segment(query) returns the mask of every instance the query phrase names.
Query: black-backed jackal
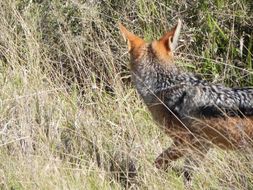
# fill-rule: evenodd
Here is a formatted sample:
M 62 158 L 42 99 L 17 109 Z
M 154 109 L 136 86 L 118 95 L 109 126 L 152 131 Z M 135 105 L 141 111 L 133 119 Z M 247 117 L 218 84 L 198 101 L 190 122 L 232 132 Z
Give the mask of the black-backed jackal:
M 128 44 L 128 48 L 131 58 L 130 68 L 134 85 L 150 111 L 155 120 L 173 140 L 173 144 L 167 149 L 159 155 L 155 162 L 156 167 L 166 169 L 171 161 L 175 160 L 186 155 L 186 162 L 197 154 L 203 157 L 213 144 L 225 149 L 241 149 L 250 144 L 253 134 L 253 88 L 230 88 L 220 85 L 211 84 L 206 81 L 201 79 L 194 74 L 179 68 L 174 62 L 173 52 L 177 46 L 181 25 L 180 19 L 177 24 L 173 29 L 158 40 L 155 40 L 150 43 L 144 41 L 144 40 L 130 32 L 120 23 L 120 30 L 124 38 Z M 195 151 L 196 154 L 187 155 L 190 151 Z M 190 178 L 188 172 L 185 172 L 185 177 Z

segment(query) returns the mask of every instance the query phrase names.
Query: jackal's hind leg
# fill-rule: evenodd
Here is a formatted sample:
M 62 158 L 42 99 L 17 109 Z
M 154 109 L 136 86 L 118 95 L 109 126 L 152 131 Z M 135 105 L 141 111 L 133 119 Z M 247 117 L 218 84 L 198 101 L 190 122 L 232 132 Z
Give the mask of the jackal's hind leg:
M 184 150 L 183 144 L 180 144 L 176 142 L 177 143 L 173 143 L 170 147 L 165 150 L 157 157 L 155 161 L 155 165 L 158 169 L 167 170 L 169 166 L 171 161 L 174 161 L 184 156 L 185 151 Z
M 189 153 L 185 159 L 184 164 L 184 168 L 183 172 L 184 182 L 185 186 L 187 187 L 191 186 L 192 178 L 193 173 L 195 169 L 199 167 L 203 161 L 206 155 L 210 148 L 211 147 L 205 144 L 202 144 L 197 147 L 196 148 L 193 152 Z

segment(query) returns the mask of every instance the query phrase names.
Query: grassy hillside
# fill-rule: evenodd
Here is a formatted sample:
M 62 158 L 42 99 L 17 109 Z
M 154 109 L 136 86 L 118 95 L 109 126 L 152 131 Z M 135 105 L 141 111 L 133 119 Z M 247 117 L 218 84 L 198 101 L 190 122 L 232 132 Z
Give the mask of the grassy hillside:
M 121 0 L 117 1 L 79 0 L 1 0 L 0 5 L 0 155 L 0 188 L 13 190 L 28 189 L 121 189 L 125 187 L 135 189 L 183 189 L 182 177 L 171 170 L 167 173 L 157 170 L 153 165 L 154 158 L 171 143 L 170 138 L 163 134 L 156 125 L 131 84 L 128 67 L 129 60 L 126 45 L 118 31 L 117 24 L 120 21 L 137 34 L 148 40 L 158 38 L 175 24 L 178 17 L 184 22 L 177 55 L 177 64 L 182 64 L 189 70 L 193 70 L 212 82 L 224 83 L 229 86 L 253 86 L 253 80 L 253 4 L 251 0 L 181 1 Z M 253 150 L 245 150 L 247 156 L 241 152 L 227 152 L 214 148 L 207 156 L 205 161 L 194 175 L 193 189 L 253 189 Z M 182 161 L 177 161 L 174 167 L 182 167 Z

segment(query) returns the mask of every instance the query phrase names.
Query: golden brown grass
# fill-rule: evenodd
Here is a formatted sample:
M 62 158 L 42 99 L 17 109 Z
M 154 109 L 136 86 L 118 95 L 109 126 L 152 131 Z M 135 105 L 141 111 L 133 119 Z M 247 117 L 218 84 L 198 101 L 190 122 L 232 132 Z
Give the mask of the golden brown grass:
M 182 14 L 183 19 L 190 15 L 210 13 L 211 17 L 218 20 L 223 15 L 215 16 L 220 12 L 216 5 L 212 5 L 213 10 L 207 7 L 198 5 L 199 13 L 189 12 L 183 14 L 186 3 L 178 4 L 172 1 L 171 6 L 160 1 L 148 2 L 140 1 L 118 2 L 118 4 L 110 1 L 101 2 L 95 1 L 30 1 L 26 0 L 14 1 L 0 1 L 0 127 L 0 183 L 1 189 L 123 189 L 127 177 L 131 182 L 131 189 L 183 189 L 182 177 L 171 170 L 167 173 L 157 170 L 153 165 L 154 158 L 167 146 L 171 143 L 169 137 L 165 136 L 156 125 L 129 82 L 128 63 L 128 56 L 123 42 L 117 28 L 116 24 L 120 19 L 131 26 L 138 33 L 144 35 L 146 39 L 157 37 L 170 26 L 174 25 L 172 17 Z M 247 159 L 241 152 L 226 152 L 214 148 L 208 155 L 205 161 L 196 171 L 194 178 L 193 189 L 253 189 L 252 166 L 252 150 L 248 151 Z M 206 77 L 214 79 L 208 75 L 221 74 L 224 80 L 231 84 L 230 75 L 234 76 L 240 72 L 229 65 L 232 61 L 229 51 L 215 53 L 215 47 L 208 52 L 205 48 L 210 43 L 194 49 L 192 44 L 198 44 L 199 38 L 190 36 L 199 30 L 190 25 L 185 25 L 179 53 L 188 53 L 179 55 L 179 63 L 193 67 L 200 64 L 198 71 L 203 71 Z M 246 18 L 244 25 L 252 27 L 252 23 L 246 17 L 251 7 L 246 3 L 235 2 L 235 13 L 228 12 L 229 17 L 225 17 L 228 23 L 231 17 L 236 18 L 236 14 L 241 11 L 240 17 Z M 251 46 L 246 46 L 250 51 L 245 50 L 245 56 L 248 61 L 240 81 L 235 80 L 233 84 L 251 83 L 252 75 L 249 75 L 252 51 Z M 216 30 L 212 28 L 209 38 L 203 34 L 203 43 L 207 40 L 225 39 L 222 32 L 236 40 L 240 37 L 231 36 L 225 31 Z M 228 54 L 226 59 L 220 61 L 226 65 L 226 69 L 212 56 L 217 53 L 221 56 Z M 137 173 L 133 180 L 127 171 L 135 166 Z M 203 55 L 205 59 L 196 59 L 188 54 L 199 56 Z M 231 4 L 220 1 L 232 11 Z M 182 166 L 181 161 L 174 163 L 176 167 Z M 228 48 L 236 48 L 232 42 Z M 231 26 L 224 23 L 226 29 Z M 217 27 L 209 18 L 210 23 Z M 189 62 L 184 58 L 190 58 Z M 194 38 L 194 42 L 189 41 Z

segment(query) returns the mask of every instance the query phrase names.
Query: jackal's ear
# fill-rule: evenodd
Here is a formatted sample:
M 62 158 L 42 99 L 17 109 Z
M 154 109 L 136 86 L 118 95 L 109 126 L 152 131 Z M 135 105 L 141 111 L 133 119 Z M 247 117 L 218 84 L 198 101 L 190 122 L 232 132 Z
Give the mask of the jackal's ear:
M 145 43 L 145 41 L 132 33 L 125 28 L 120 22 L 119 24 L 119 28 L 122 34 L 125 41 L 127 41 L 128 45 L 128 50 L 130 51 L 135 48 L 138 47 L 139 47 Z
M 163 43 L 166 47 L 167 45 L 167 49 L 171 50 L 169 51 L 174 51 L 176 49 L 178 41 L 181 28 L 182 24 L 181 20 L 179 19 L 177 24 L 172 30 L 168 32 L 161 38 L 160 39 L 159 41 Z

